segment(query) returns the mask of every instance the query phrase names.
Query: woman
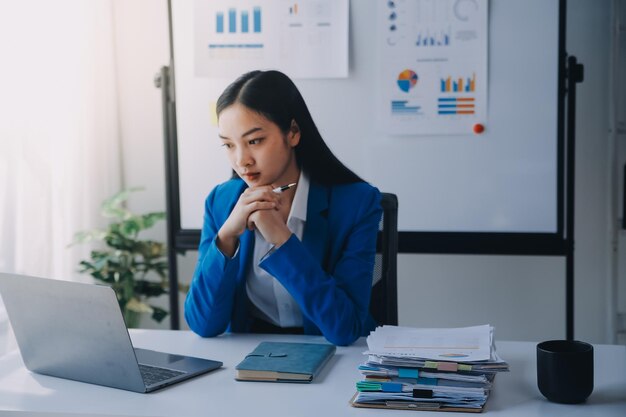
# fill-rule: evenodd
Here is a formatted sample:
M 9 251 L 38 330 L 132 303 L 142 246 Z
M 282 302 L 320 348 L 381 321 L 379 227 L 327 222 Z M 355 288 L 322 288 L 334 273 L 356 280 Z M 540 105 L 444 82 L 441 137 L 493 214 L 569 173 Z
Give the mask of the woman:
M 225 89 L 217 103 L 219 136 L 234 172 L 232 179 L 215 187 L 207 198 L 198 261 L 185 304 L 185 317 L 191 329 L 202 336 L 215 336 L 225 331 L 242 332 L 323 334 L 330 343 L 347 346 L 374 328 L 375 324 L 368 312 L 378 225 L 382 214 L 379 191 L 365 182 L 341 163 L 326 146 L 295 84 L 285 75 L 276 71 L 253 71 L 242 76 Z

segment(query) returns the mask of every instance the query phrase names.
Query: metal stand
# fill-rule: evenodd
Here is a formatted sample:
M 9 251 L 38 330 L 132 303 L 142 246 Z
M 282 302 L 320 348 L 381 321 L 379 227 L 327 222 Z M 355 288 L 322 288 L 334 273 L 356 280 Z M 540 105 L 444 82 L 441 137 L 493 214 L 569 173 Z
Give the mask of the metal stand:
M 178 183 L 178 168 L 177 163 L 178 159 L 174 95 L 170 77 L 169 67 L 163 66 L 154 81 L 157 88 L 161 88 L 162 94 L 163 127 L 164 137 L 165 160 L 166 192 L 167 249 L 168 255 L 168 261 L 170 320 L 170 328 L 177 331 L 180 327 L 178 296 L 179 298 L 176 241 L 176 231 L 180 229 L 180 223 L 179 208 L 177 204 L 179 200 L 178 188 L 170 187 L 169 184 Z
M 576 57 L 570 56 L 567 61 L 566 77 L 567 83 L 567 123 L 566 166 L 566 227 L 565 231 L 566 251 L 566 336 L 567 340 L 574 340 L 574 235 L 575 173 L 575 138 L 576 106 L 576 85 L 583 81 L 584 73 L 584 69 L 583 65 L 578 63 Z

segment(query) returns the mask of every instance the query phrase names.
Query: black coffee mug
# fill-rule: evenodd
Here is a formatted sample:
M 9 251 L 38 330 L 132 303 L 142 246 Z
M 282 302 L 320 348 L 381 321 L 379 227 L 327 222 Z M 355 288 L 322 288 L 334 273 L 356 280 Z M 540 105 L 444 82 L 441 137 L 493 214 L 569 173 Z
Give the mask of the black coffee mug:
M 580 341 L 552 340 L 537 344 L 537 380 L 539 390 L 548 400 L 559 403 L 574 404 L 584 402 L 593 391 L 594 377 L 593 345 Z

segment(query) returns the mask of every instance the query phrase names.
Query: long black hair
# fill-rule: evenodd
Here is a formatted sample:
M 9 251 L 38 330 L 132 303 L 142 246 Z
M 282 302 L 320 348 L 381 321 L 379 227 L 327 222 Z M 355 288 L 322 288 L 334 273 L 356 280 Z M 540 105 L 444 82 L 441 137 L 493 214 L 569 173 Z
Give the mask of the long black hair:
M 299 166 L 309 177 L 313 181 L 323 185 L 330 185 L 363 182 L 363 180 L 337 159 L 328 147 L 321 136 L 311 116 L 305 101 L 294 83 L 289 77 L 278 71 L 260 71 L 256 70 L 242 75 L 225 89 L 218 99 L 216 106 L 216 111 L 218 118 L 222 111 L 235 103 L 239 103 L 263 116 L 277 125 L 284 134 L 288 133 L 294 120 L 299 127 L 301 136 L 298 144 L 295 148 L 296 160 Z

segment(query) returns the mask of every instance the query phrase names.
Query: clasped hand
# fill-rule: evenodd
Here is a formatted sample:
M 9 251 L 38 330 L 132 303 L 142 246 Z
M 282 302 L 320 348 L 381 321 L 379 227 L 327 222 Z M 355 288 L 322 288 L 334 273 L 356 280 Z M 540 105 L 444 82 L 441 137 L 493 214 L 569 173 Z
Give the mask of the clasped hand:
M 224 253 L 232 256 L 236 249 L 239 237 L 244 233 L 246 229 L 252 230 L 257 229 L 268 243 L 278 247 L 288 240 L 291 234 L 286 224 L 286 218 L 288 214 L 287 208 L 281 200 L 282 194 L 272 192 L 272 186 L 251 187 L 246 189 L 239 198 L 229 217 L 218 232 L 218 245 Z

